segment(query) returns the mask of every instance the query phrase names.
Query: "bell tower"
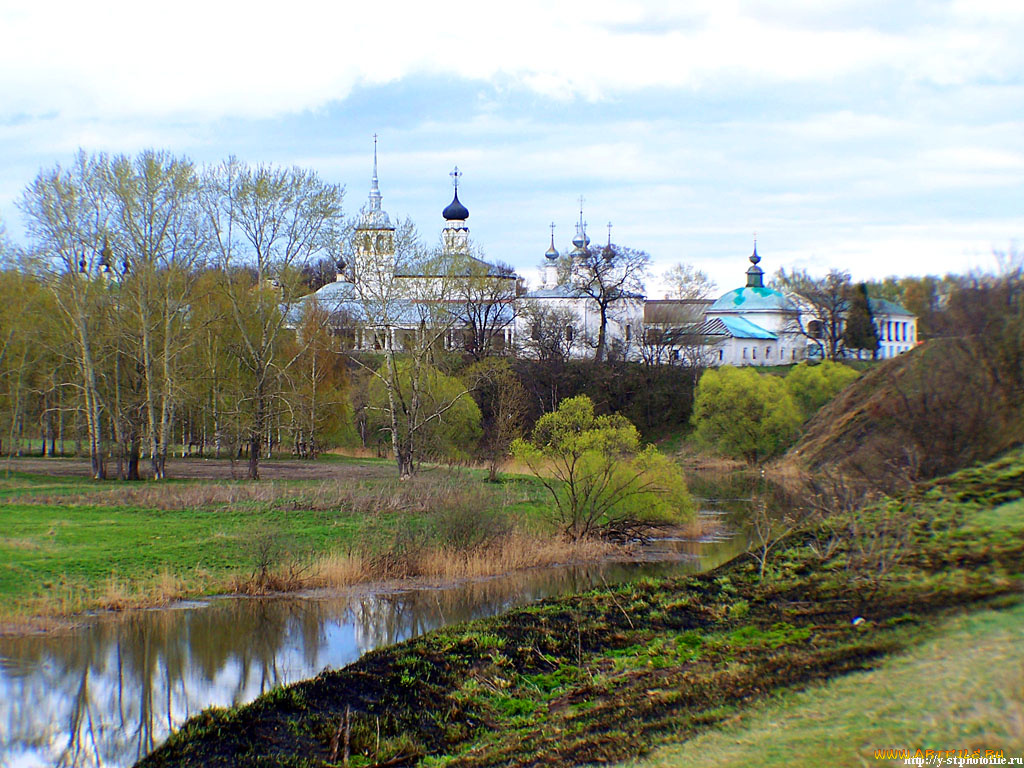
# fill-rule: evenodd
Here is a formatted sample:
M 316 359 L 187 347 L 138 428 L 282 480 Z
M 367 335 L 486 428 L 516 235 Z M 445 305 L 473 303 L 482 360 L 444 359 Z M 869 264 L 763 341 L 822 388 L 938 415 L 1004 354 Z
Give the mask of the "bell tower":
M 456 166 L 449 175 L 452 177 L 455 190 L 453 201 L 443 210 L 442 215 L 446 221 L 443 231 L 444 249 L 449 253 L 468 253 L 469 247 L 468 237 L 469 231 L 467 222 L 469 215 L 469 211 L 461 202 L 458 197 L 459 180 L 463 175 Z
M 377 135 L 374 134 L 374 149 L 373 172 L 368 202 L 364 207 L 353 236 L 354 268 L 356 281 L 379 281 L 393 276 L 395 268 L 394 238 L 395 228 L 382 208 L 382 196 L 379 189 L 377 151 Z

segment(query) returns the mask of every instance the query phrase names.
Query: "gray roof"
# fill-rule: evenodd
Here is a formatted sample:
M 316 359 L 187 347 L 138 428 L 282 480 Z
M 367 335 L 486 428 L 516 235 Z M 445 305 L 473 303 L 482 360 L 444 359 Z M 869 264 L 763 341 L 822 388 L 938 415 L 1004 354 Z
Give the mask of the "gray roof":
M 870 310 L 873 315 L 896 315 L 910 317 L 915 317 L 915 315 L 900 305 L 887 300 L 869 297 L 868 301 Z

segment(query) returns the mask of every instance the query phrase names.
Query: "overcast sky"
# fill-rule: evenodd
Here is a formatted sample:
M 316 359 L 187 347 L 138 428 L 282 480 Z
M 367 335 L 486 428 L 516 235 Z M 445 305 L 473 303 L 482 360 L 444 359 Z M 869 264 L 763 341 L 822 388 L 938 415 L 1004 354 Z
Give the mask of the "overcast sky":
M 742 282 L 755 231 L 764 268 L 848 269 L 857 278 L 956 271 L 993 266 L 992 248 L 1007 248 L 1024 233 L 1024 2 L 1013 0 L 930 2 L 907 0 L 814 0 L 643 2 L 524 0 L 497 12 L 489 2 L 403 3 L 248 2 L 182 0 L 173 3 L 0 0 L 0 217 L 17 238 L 23 226 L 14 202 L 39 170 L 70 161 L 76 149 L 128 153 L 162 147 L 205 164 L 234 154 L 247 161 L 305 165 L 347 188 L 346 209 L 354 214 L 368 196 L 374 132 L 380 135 L 380 183 L 387 212 L 412 217 L 428 240 L 436 237 L 451 190 L 449 172 L 456 163 L 464 173 L 459 196 L 470 210 L 471 235 L 489 257 L 511 263 L 535 283 L 553 220 L 560 250 L 571 240 L 581 194 L 591 237 L 603 242 L 611 221 L 613 241 L 650 252 L 657 271 L 681 260 L 708 271 L 724 291 Z

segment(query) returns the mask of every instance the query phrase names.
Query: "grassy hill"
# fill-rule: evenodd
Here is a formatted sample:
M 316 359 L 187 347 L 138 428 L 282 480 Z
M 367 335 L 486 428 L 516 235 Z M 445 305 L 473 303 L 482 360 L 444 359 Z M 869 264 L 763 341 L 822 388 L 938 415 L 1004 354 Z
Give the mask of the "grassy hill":
M 802 438 L 782 460 L 808 470 L 833 469 L 843 474 L 870 480 L 884 488 L 896 488 L 905 481 L 934 478 L 996 455 L 1024 441 L 1024 414 L 1020 401 L 1021 393 L 986 365 L 983 352 L 958 340 L 940 339 L 925 343 L 913 351 L 872 368 L 818 412 L 809 423 Z

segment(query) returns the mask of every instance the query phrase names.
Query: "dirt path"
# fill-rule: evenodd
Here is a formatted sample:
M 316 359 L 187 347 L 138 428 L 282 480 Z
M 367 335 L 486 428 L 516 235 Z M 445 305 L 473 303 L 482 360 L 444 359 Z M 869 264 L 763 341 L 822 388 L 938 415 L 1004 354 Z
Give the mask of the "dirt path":
M 260 475 L 262 480 L 334 480 L 344 478 L 390 477 L 396 474 L 390 463 L 371 464 L 309 461 L 290 459 L 276 459 L 260 462 Z M 246 479 L 247 466 L 245 462 L 232 462 L 226 459 L 167 459 L 167 477 L 174 479 L 202 479 L 217 480 Z M 0 462 L 0 475 L 9 467 L 14 471 L 62 477 L 90 477 L 90 464 L 88 459 L 70 458 L 16 458 Z M 139 468 L 145 476 L 148 467 L 144 464 Z

